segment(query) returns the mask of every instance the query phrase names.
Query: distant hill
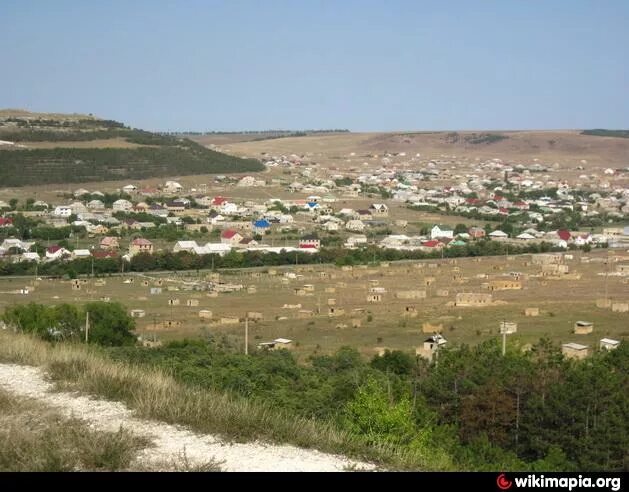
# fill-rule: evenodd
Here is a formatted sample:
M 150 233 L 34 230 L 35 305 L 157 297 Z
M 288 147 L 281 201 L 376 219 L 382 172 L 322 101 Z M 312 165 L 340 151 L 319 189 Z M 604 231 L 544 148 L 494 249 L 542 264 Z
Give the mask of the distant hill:
M 628 133 L 622 130 L 478 130 L 474 131 L 422 131 L 316 134 L 301 137 L 281 138 L 255 141 L 245 136 L 232 135 L 230 139 L 219 136 L 190 137 L 206 145 L 215 144 L 220 151 L 239 156 L 304 155 L 307 160 L 339 168 L 361 165 L 372 156 L 403 153 L 410 158 L 420 153 L 422 159 L 449 159 L 453 161 L 467 160 L 471 162 L 494 158 L 499 158 L 509 162 L 533 162 L 537 159 L 548 164 L 558 163 L 565 168 L 583 166 L 587 169 L 593 167 L 626 167 L 629 163 L 629 138 L 602 138 L 607 137 L 626 137 Z
M 0 110 L 0 182 L 5 186 L 17 186 L 60 183 L 99 181 L 216 173 L 254 172 L 263 170 L 264 166 L 256 160 L 239 158 L 211 150 L 189 139 L 178 136 L 158 134 L 128 127 L 117 121 L 99 119 L 91 115 L 32 113 L 21 110 Z

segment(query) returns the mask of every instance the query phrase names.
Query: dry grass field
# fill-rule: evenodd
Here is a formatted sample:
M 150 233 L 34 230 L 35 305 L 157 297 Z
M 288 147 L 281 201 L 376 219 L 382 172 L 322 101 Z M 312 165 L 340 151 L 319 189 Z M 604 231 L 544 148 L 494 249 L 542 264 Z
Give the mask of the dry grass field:
M 561 342 L 572 341 L 596 346 L 598 339 L 607 336 L 623 340 L 629 337 L 629 313 L 596 307 L 596 299 L 604 297 L 606 289 L 612 302 L 629 302 L 629 278 L 615 275 L 604 276 L 607 270 L 605 250 L 589 253 L 576 253 L 564 262 L 569 268 L 567 277 L 577 273 L 578 279 L 558 279 L 540 276 L 541 266 L 532 263 L 531 255 L 391 263 L 387 266 L 354 267 L 351 271 L 331 266 L 298 266 L 269 269 L 251 269 L 220 273 L 220 282 L 243 285 L 242 290 L 213 297 L 206 292 L 187 290 L 192 282 L 208 278 L 209 272 L 170 274 L 105 278 L 106 285 L 98 285 L 98 280 L 87 280 L 79 290 L 73 290 L 70 281 L 44 280 L 35 282 L 35 291 L 28 295 L 11 293 L 33 283 L 31 279 L 0 279 L 0 308 L 13 303 L 36 302 L 51 304 L 66 302 L 79 303 L 106 298 L 124 303 L 129 309 L 143 309 L 147 316 L 137 319 L 138 333 L 166 340 L 226 335 L 240 343 L 244 342 L 244 318 L 248 312 L 261 313 L 263 320 L 249 322 L 250 345 L 282 337 L 294 340 L 294 349 L 300 357 L 333 351 L 343 345 L 354 346 L 370 356 L 382 348 L 413 350 L 427 336 L 422 330 L 422 324 L 442 325 L 444 336 L 451 342 L 473 344 L 499 335 L 499 323 L 504 320 L 518 323 L 518 333 L 509 336 L 509 343 L 528 344 L 546 336 Z M 457 293 L 489 293 L 487 284 L 495 280 L 513 280 L 512 273 L 519 273 L 522 289 L 492 291 L 494 304 L 481 307 L 456 307 L 452 305 Z M 578 319 L 594 322 L 594 332 L 588 335 L 574 335 L 571 328 Z M 627 252 L 610 252 L 609 272 L 614 272 L 616 264 L 629 261 Z M 370 287 L 383 288 L 382 302 L 366 302 Z M 399 299 L 401 291 L 425 291 L 426 299 Z M 344 310 L 339 316 L 329 316 L 329 299 L 334 299 L 334 308 Z M 525 316 L 524 310 L 530 307 L 539 308 L 539 316 Z M 236 324 L 220 324 L 220 318 L 238 317 Z M 210 310 L 212 319 L 200 319 L 199 310 Z M 150 294 L 150 288 L 161 282 L 161 294 Z M 295 290 L 309 284 L 313 291 L 299 292 Z M 178 299 L 178 305 L 169 305 L 169 299 Z M 407 307 L 417 314 L 405 315 Z M 172 320 L 172 327 L 163 326 Z
M 256 157 L 264 152 L 274 155 L 289 154 L 308 155 L 324 165 L 351 166 L 361 164 L 368 155 L 405 152 L 408 157 L 420 153 L 422 158 L 440 158 L 447 155 L 470 160 L 500 158 L 508 162 L 526 162 L 535 159 L 552 164 L 557 162 L 561 168 L 570 170 L 581 164 L 581 160 L 586 160 L 585 167 L 591 169 L 612 166 L 627 166 L 629 156 L 629 139 L 581 135 L 579 130 L 554 130 L 550 131 L 461 131 L 456 142 L 447 136 L 450 132 L 350 133 L 328 135 L 314 135 L 257 141 L 231 142 L 212 142 L 211 136 L 199 138 L 202 143 L 218 145 L 222 151 L 239 156 Z M 472 144 L 464 139 L 474 134 L 493 133 L 509 137 L 498 142 Z M 348 164 L 347 159 L 351 153 L 355 154 Z

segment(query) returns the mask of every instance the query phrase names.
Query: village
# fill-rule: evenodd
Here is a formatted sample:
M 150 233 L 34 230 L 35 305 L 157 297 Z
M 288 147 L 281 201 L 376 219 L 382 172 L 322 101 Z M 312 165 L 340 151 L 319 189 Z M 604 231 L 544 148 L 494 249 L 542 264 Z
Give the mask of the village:
M 258 157 L 268 170 L 260 175 L 216 175 L 95 184 L 73 189 L 28 188 L 12 199 L 11 190 L 0 192 L 0 252 L 4 266 L 29 275 L 0 278 L 4 306 L 14 302 L 121 301 L 135 319 L 142 342 L 148 346 L 186 337 L 227 336 L 248 349 L 290 348 L 300 357 L 352 345 L 371 355 L 390 349 L 410 350 L 432 359 L 444 343 L 477 343 L 489 337 L 504 336 L 504 341 L 525 346 L 545 337 L 561 342 L 566 356 L 583 357 L 602 347 L 611 348 L 628 335 L 629 307 L 629 194 L 627 169 L 578 165 L 584 169 L 571 174 L 555 163 L 507 163 L 499 159 L 409 156 L 404 152 L 357 156 L 355 152 L 345 154 L 346 166 L 320 155 L 273 155 L 264 151 Z M 295 254 L 288 265 L 240 269 L 214 268 L 214 260 L 200 271 L 154 272 L 159 261 L 131 270 L 147 258 L 186 254 L 195 257 L 228 258 L 243 252 L 254 255 Z M 368 248 L 375 253 L 366 265 L 299 264 L 300 253 L 316 256 L 325 251 L 359 251 Z M 54 264 L 71 273 L 74 262 L 92 260 L 92 270 L 86 274 L 48 278 L 37 273 Z M 93 264 L 110 258 L 117 271 L 99 275 Z M 397 251 L 402 261 L 384 261 L 376 251 Z M 508 254 L 526 246 L 532 254 Z M 427 254 L 425 261 L 408 255 Z M 362 167 L 351 164 L 364 158 Z

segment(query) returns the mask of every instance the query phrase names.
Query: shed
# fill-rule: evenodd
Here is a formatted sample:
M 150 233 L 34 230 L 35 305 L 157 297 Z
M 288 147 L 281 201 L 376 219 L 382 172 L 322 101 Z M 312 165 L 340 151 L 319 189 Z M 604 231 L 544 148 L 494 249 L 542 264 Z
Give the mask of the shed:
M 589 354 L 589 348 L 588 346 L 572 342 L 568 343 L 562 344 L 562 354 L 567 358 L 582 359 L 586 358 Z
M 141 309 L 132 309 L 130 312 L 130 316 L 134 318 L 142 318 L 146 316 L 146 314 L 145 310 Z
M 599 348 L 601 351 L 604 350 L 611 350 L 616 349 L 620 345 L 620 341 L 612 339 L 606 338 L 602 338 L 599 342 Z
M 579 334 L 581 335 L 585 334 L 589 334 L 593 332 L 594 325 L 592 322 L 586 321 L 577 321 L 574 325 L 574 334 Z

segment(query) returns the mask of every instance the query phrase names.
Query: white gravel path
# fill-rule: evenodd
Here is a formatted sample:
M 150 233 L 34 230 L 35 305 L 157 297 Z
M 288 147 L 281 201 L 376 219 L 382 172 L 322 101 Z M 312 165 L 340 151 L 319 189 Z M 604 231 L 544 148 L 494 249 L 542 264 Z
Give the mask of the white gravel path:
M 361 469 L 374 469 L 373 465 L 353 461 L 347 458 L 287 445 L 277 445 L 258 442 L 246 443 L 229 443 L 214 436 L 194 433 L 182 427 L 134 417 L 134 412 L 121 403 L 88 397 L 75 393 L 53 391 L 53 384 L 47 381 L 41 368 L 0 363 L 0 387 L 16 395 L 35 399 L 55 409 L 64 415 L 84 420 L 94 429 L 106 431 L 117 431 L 121 426 L 137 435 L 145 436 L 151 439 L 155 446 L 144 449 L 137 458 L 140 463 L 155 464 L 179 462 L 184 453 L 190 465 L 207 463 L 211 458 L 221 463 L 221 469 L 225 471 L 343 471 L 348 465 Z

